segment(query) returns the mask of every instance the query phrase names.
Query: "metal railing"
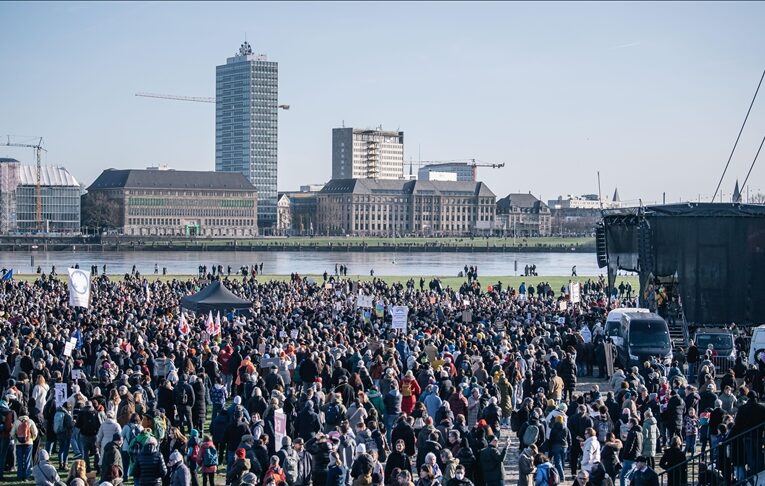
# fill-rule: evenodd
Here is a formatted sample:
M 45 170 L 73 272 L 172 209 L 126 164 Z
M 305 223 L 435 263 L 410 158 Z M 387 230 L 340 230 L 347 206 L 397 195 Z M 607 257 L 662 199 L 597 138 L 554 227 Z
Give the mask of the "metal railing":
M 703 452 L 695 454 L 682 463 L 670 467 L 658 473 L 660 486 L 684 486 L 688 485 L 711 486 L 742 486 L 749 483 L 752 479 L 762 475 L 765 468 L 765 422 L 720 442 L 712 439 Z

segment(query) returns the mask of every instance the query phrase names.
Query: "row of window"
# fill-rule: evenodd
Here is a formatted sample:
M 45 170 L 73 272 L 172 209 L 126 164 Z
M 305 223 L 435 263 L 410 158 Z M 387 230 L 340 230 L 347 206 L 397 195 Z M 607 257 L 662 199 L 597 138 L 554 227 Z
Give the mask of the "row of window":
M 128 218 L 128 225 L 155 225 L 167 226 L 174 225 L 176 226 L 181 225 L 181 220 L 177 218 Z M 203 224 L 210 226 L 256 226 L 256 220 L 252 219 L 235 219 L 211 218 L 209 219 L 203 219 Z

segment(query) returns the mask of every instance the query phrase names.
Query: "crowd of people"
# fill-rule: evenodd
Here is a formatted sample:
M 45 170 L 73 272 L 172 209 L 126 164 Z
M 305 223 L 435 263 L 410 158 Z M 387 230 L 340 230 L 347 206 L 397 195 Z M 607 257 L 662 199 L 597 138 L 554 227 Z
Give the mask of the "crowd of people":
M 596 486 L 627 477 L 638 485 L 651 484 L 655 456 L 663 448 L 662 467 L 688 454 L 686 417 L 702 420 L 709 407 L 710 448 L 761 415 L 754 383 L 742 380 L 732 410 L 703 395 L 696 401 L 681 372 L 662 377 L 654 363 L 614 373 L 607 393 L 595 385 L 585 393 L 576 392 L 578 376 L 592 375 L 596 364 L 605 376 L 602 352 L 609 345 L 602 327 L 608 307 L 635 303 L 608 299 L 603 280 L 585 283 L 579 305 L 566 305 L 566 294 L 547 287 L 534 294 L 494 285 L 485 290 L 473 279 L 458 289 L 443 287 L 438 280 L 389 284 L 379 280 L 360 282 L 331 277 L 321 285 L 294 273 L 289 281 L 259 281 L 252 275 L 223 282 L 233 293 L 254 303 L 248 313 L 223 312 L 217 328 L 206 315 L 181 314 L 180 299 L 201 289 L 209 279 L 153 281 L 131 273 L 117 280 L 104 275 L 93 278 L 89 308 L 70 307 L 66 282 L 42 273 L 34 282 L 9 280 L 0 283 L 0 389 L 0 479 L 15 470 L 16 478 L 47 486 L 118 485 L 132 478 L 138 486 L 224 485 L 306 486 L 499 486 L 507 480 L 505 464 L 509 441 L 519 448 L 519 485 L 552 486 L 566 480 Z M 406 329 L 393 329 L 389 308 L 406 305 L 409 310 Z M 378 312 L 368 313 L 358 307 L 359 295 L 371 297 Z

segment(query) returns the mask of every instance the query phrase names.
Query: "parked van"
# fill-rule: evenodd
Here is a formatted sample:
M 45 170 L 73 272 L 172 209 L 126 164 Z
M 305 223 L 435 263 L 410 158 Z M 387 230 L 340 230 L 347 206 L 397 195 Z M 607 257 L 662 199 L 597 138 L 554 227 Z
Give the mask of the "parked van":
M 753 331 L 750 346 L 748 361 L 749 364 L 755 363 L 757 358 L 756 353 L 761 350 L 765 350 L 765 325 L 762 325 L 753 329 Z
M 673 357 L 672 346 L 668 326 L 665 320 L 657 314 L 648 312 L 625 312 L 621 317 L 621 326 L 622 345 L 617 347 L 617 362 L 625 367 L 640 366 L 643 362 L 648 361 L 654 356 L 664 365 L 670 365 Z
M 625 307 L 612 310 L 608 314 L 605 327 L 605 335 L 611 338 L 613 343 L 618 347 L 622 346 L 623 342 L 622 325 L 622 317 L 627 313 L 650 313 L 649 309 L 641 308 L 629 308 Z

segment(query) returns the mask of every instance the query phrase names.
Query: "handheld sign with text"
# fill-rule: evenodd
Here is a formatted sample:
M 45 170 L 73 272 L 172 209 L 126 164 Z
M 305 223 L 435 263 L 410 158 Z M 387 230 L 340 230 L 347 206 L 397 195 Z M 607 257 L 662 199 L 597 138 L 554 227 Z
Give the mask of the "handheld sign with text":
M 405 331 L 407 330 L 407 322 L 409 310 L 408 306 L 392 306 L 391 310 L 392 320 L 392 329 L 399 329 Z

